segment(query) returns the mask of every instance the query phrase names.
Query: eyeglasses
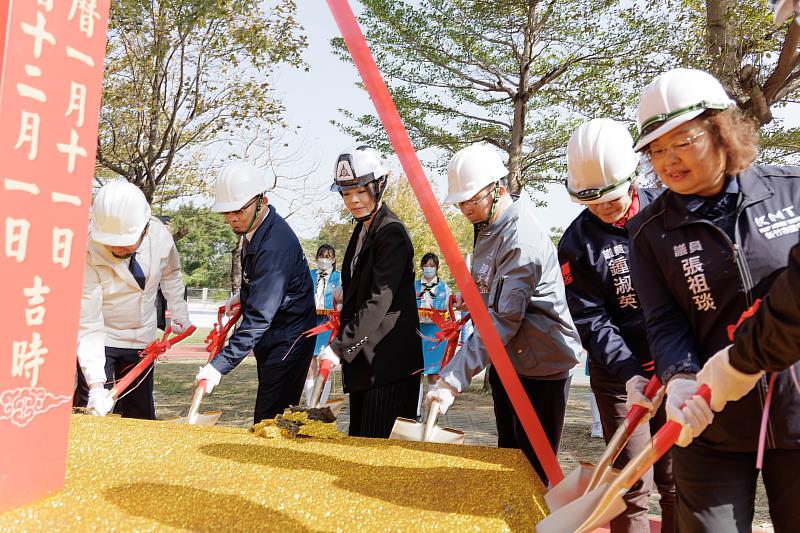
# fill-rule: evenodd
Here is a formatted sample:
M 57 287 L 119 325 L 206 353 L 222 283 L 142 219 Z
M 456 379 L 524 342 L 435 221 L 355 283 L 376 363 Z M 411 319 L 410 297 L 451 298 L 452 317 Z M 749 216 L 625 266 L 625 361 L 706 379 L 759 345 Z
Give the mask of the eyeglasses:
M 632 181 L 637 174 L 637 172 L 635 171 L 623 179 L 615 183 L 602 188 L 597 188 L 587 189 L 580 191 L 573 191 L 568 188 L 568 193 L 579 201 L 584 202 L 593 201 L 601 198 L 606 194 Z
M 674 110 L 668 113 L 655 115 L 651 117 L 642 124 L 641 131 L 639 139 L 650 133 L 671 119 L 684 114 L 701 109 L 708 110 L 724 110 L 728 108 L 728 104 L 715 103 L 704 100 L 698 103 Z
M 681 155 L 685 154 L 692 150 L 697 140 L 706 134 L 706 132 L 701 132 L 686 138 L 680 139 L 665 147 L 653 148 L 651 143 L 649 151 L 648 152 L 650 156 L 651 160 L 660 160 L 666 157 L 670 150 L 674 150 L 676 154 Z
M 235 215 L 240 216 L 244 214 L 244 213 L 251 205 L 262 197 L 260 194 L 251 200 L 241 208 L 235 211 L 231 211 L 221 212 L 222 216 L 230 216 Z
M 498 183 L 495 182 L 492 189 L 488 190 L 487 192 L 476 199 L 471 199 L 460 202 L 459 201 L 456 205 L 461 209 L 471 204 L 473 207 L 477 206 L 488 196 L 496 192 Z

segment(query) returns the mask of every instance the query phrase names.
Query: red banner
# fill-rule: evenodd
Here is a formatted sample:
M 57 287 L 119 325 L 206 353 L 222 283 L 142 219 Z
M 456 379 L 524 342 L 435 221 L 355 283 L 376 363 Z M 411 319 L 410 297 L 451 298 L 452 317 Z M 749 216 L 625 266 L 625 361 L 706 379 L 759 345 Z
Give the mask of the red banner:
M 395 151 L 398 156 L 422 210 L 471 313 L 473 321 L 485 343 L 491 359 L 519 417 L 536 454 L 540 461 L 551 483 L 555 485 L 563 479 L 563 474 L 536 414 L 524 390 L 493 324 L 476 286 L 468 270 L 422 168 L 392 99 L 376 65 L 347 0 L 327 0 L 329 7 Z
M 6 0 L 0 8 L 0 147 L 0 208 L 3 239 L 0 263 L 3 279 L 2 329 L 0 367 L 0 511 L 29 502 L 61 489 L 64 483 L 69 418 L 74 382 L 79 312 L 97 138 L 109 2 L 104 0 Z

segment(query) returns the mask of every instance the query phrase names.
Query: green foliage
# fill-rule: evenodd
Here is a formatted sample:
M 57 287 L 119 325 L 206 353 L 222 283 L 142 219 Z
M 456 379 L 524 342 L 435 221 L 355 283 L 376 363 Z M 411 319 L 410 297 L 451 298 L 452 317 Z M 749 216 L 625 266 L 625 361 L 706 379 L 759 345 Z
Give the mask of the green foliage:
M 225 288 L 230 286 L 232 251 L 236 248 L 237 238 L 219 213 L 213 213 L 210 209 L 187 206 L 181 208 L 173 214 L 171 221 L 174 233 L 185 235 L 176 242 L 180 255 L 185 285 L 194 287 Z
M 269 77 L 277 65 L 284 63 L 298 67 L 303 65 L 300 54 L 307 45 L 295 16 L 295 0 L 118 0 L 111 3 L 111 10 L 97 158 L 98 177 L 121 176 L 140 187 L 150 202 L 156 197 L 167 200 L 189 194 L 208 193 L 200 166 L 202 158 L 199 150 L 217 136 L 248 123 L 276 123 L 281 121 L 283 108 L 273 95 Z

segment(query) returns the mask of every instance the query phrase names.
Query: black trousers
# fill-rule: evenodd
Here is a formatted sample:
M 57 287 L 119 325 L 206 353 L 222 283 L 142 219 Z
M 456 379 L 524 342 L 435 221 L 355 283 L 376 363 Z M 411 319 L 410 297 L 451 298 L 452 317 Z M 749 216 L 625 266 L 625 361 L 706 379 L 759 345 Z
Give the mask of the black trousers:
M 355 436 L 377 438 L 388 438 L 397 417 L 416 418 L 420 386 L 420 376 L 410 376 L 399 381 L 361 391 L 349 392 L 350 419 L 349 436 Z
M 660 504 L 662 515 L 662 531 L 666 533 L 674 531 L 675 484 L 673 475 L 671 453 L 667 452 L 643 477 L 632 486 L 624 497 L 627 507 L 624 513 L 611 521 L 611 533 L 649 533 L 650 529 L 648 517 L 648 498 L 654 482 L 661 497 Z M 627 413 L 625 404 L 627 395 L 624 383 L 610 374 L 605 367 L 595 363 L 590 359 L 589 368 L 591 387 L 595 395 L 606 443 L 611 438 L 623 421 Z M 641 424 L 631 436 L 627 444 L 614 463 L 614 468 L 621 469 L 634 457 L 647 446 L 651 438 L 666 421 L 665 407 L 663 403 L 648 424 Z
M 254 423 L 273 418 L 291 405 L 298 406 L 314 348 L 314 337 L 297 344 L 293 350 L 289 360 L 282 362 L 259 357 L 256 353 L 258 385 L 254 414 Z M 281 349 L 281 354 L 285 353 L 285 349 Z
M 681 533 L 720 532 L 730 532 L 749 533 L 754 515 L 754 502 L 758 474 L 755 452 L 726 452 L 692 443 L 687 448 L 673 447 L 674 470 L 677 489 L 676 530 Z M 775 533 L 793 533 L 800 530 L 800 450 L 771 449 L 765 451 L 762 475 L 768 498 L 771 518 Z
M 568 379 L 550 380 L 541 380 L 519 376 L 522 385 L 538 417 L 552 449 L 557 452 L 563 427 L 566 405 L 565 385 Z M 544 484 L 548 486 L 548 480 L 506 392 L 493 365 L 488 372 L 493 397 L 498 436 L 498 447 L 521 449 Z
M 127 418 L 155 420 L 155 412 L 153 396 L 153 365 L 151 364 L 122 394 L 121 398 L 117 401 L 113 412 Z M 115 380 L 119 380 L 141 360 L 138 349 L 130 349 L 106 347 L 105 352 L 106 356 L 105 367 L 106 380 L 105 389 L 111 389 Z M 73 398 L 73 406 L 80 407 L 87 407 L 89 389 L 82 372 L 79 366 L 77 372 L 78 377 L 76 389 Z

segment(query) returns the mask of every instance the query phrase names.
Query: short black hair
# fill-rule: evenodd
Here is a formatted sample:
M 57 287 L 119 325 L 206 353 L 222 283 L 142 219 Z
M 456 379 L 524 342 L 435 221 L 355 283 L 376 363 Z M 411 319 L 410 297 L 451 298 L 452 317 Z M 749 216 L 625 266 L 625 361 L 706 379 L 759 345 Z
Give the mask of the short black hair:
M 437 269 L 439 268 L 439 259 L 437 255 L 429 252 L 424 255 L 423 256 L 420 263 L 421 268 L 423 266 L 430 261 L 432 261 Z
M 329 244 L 322 244 L 318 249 L 314 258 L 319 257 L 326 251 L 331 254 L 331 257 L 335 259 L 336 255 L 335 250 L 333 246 Z

